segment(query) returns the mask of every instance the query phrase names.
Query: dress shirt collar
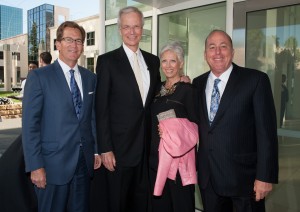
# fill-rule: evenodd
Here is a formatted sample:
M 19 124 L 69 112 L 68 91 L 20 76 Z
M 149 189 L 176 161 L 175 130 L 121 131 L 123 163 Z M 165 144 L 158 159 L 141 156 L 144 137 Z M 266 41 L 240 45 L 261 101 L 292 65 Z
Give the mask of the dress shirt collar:
M 228 80 L 233 68 L 233 67 L 232 63 L 231 66 L 223 73 L 218 77 L 216 77 L 211 71 L 209 75 L 209 80 L 213 81 L 212 82 L 217 78 L 219 78 L 223 84 L 224 82 L 226 86 Z
M 76 64 L 73 68 L 69 67 L 68 65 L 58 58 L 58 60 L 57 58 L 58 62 L 60 65 L 65 75 L 66 75 L 67 72 L 69 75 L 69 71 L 72 69 L 76 72 L 73 73 L 77 74 L 81 74 L 79 72 L 78 64 Z
M 135 52 L 134 52 L 130 49 L 123 43 L 123 47 L 126 54 L 128 58 L 132 58 L 133 54 L 136 53 L 137 53 L 137 56 L 140 57 L 141 53 L 140 49 L 138 48 L 139 49 Z

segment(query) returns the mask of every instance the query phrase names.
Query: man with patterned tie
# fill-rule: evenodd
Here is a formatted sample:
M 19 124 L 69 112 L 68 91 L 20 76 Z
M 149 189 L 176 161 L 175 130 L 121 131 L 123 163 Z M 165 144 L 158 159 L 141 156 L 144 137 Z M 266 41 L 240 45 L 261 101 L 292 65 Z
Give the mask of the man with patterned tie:
M 36 70 L 30 72 L 27 79 L 23 104 L 22 140 L 24 149 L 26 171 L 31 173 L 31 180 L 34 186 L 38 202 L 38 210 L 41 212 L 57 212 L 72 211 L 89 212 L 89 199 L 90 179 L 93 174 L 93 170 L 99 168 L 101 163 L 100 157 L 97 153 L 94 116 L 94 93 L 96 86 L 96 75 L 83 67 L 77 65 L 77 61 L 83 51 L 85 36 L 85 30 L 75 22 L 67 21 L 58 26 L 57 33 L 56 46 L 59 52 L 59 57 L 54 63 Z
M 218 212 L 231 211 L 242 212 L 265 211 L 264 198 L 272 189 L 272 184 L 278 182 L 278 153 L 276 115 L 269 78 L 265 73 L 255 70 L 241 67 L 233 63 L 234 50 L 230 36 L 222 30 L 213 30 L 207 37 L 205 43 L 205 58 L 211 70 L 194 79 L 193 84 L 197 87 L 198 96 L 196 103 L 198 111 L 200 141 L 197 156 L 199 185 L 205 212 Z

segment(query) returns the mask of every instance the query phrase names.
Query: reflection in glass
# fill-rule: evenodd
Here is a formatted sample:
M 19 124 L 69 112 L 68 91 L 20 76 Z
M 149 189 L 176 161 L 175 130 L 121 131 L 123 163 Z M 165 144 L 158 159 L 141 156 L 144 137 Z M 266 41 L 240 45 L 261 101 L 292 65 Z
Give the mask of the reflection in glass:
M 299 45 L 300 39 L 300 15 L 300 5 L 293 6 L 285 7 L 280 8 L 247 13 L 246 52 L 246 66 L 252 68 L 260 70 L 267 73 L 271 81 L 277 113 L 278 126 L 286 129 L 299 130 L 300 128 L 300 95 L 296 91 L 300 92 L 300 49 Z M 283 75 L 285 79 L 283 83 Z
M 300 5 L 296 5 L 280 8 L 247 13 L 246 44 L 246 66 L 266 72 L 270 78 L 277 114 L 279 150 L 279 184 L 274 186 L 273 190 L 267 199 L 266 204 L 267 211 L 277 212 L 284 211 L 299 211 L 300 209 L 298 202 L 300 187 L 299 181 L 300 177 L 299 173 L 300 151 L 300 97 L 299 93 L 300 89 L 300 49 L 299 45 L 300 39 Z
M 184 73 L 188 75 L 192 79 L 197 76 L 209 70 L 209 68 L 204 58 L 204 47 L 205 39 L 210 31 L 214 29 L 221 29 L 225 30 L 226 11 L 224 3 L 219 3 L 211 5 L 195 8 L 177 12 L 160 15 L 158 20 L 159 22 L 159 33 L 158 40 L 159 38 L 158 51 L 166 43 L 170 41 L 180 41 L 183 46 L 185 53 L 185 62 Z

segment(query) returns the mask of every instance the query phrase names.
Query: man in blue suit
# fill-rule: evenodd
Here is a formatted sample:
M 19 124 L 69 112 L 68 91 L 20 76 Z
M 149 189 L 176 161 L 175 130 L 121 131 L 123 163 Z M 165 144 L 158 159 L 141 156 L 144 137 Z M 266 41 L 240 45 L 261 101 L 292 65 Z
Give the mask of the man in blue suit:
M 93 169 L 99 168 L 101 163 L 100 157 L 97 154 L 97 147 L 95 138 L 94 111 L 94 93 L 96 85 L 96 78 L 95 74 L 84 68 L 77 65 L 77 61 L 83 51 L 85 37 L 85 33 L 84 29 L 74 22 L 67 21 L 61 24 L 57 30 L 57 35 L 56 46 L 59 51 L 59 58 L 52 64 L 30 72 L 27 79 L 23 104 L 22 138 L 26 168 L 26 171 L 31 173 L 31 180 L 34 185 L 38 201 L 38 208 L 40 212 L 89 211 L 89 197 L 90 179 L 93 174 Z

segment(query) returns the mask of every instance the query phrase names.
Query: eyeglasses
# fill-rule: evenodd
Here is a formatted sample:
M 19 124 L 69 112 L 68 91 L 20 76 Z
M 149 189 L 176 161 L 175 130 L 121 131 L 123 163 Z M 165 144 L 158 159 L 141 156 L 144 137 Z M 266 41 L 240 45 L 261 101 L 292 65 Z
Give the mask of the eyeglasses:
M 61 39 L 64 40 L 66 43 L 71 44 L 74 42 L 78 45 L 83 45 L 83 41 L 80 39 L 75 39 L 68 37 L 63 38 Z
M 142 29 L 142 27 L 137 25 L 133 26 L 124 25 L 126 26 L 122 26 L 121 29 L 125 31 L 129 31 L 134 30 L 132 31 L 137 31 Z

